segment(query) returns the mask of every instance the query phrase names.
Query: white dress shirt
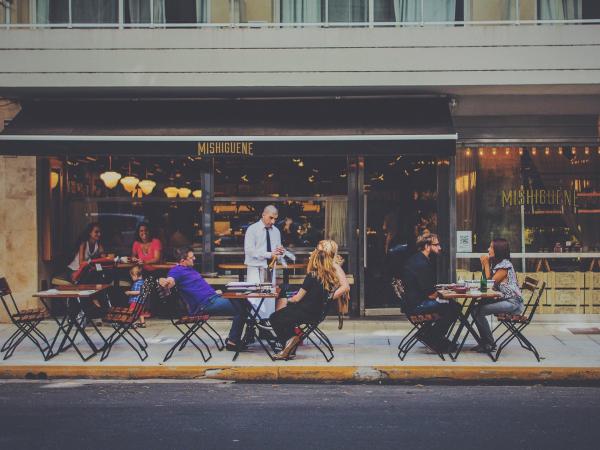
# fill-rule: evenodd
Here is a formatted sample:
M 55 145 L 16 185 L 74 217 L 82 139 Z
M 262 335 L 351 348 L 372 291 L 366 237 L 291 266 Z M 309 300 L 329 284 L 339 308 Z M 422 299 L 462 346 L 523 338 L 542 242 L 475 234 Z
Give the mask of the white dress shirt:
M 267 267 L 269 261 L 272 257 L 272 252 L 267 252 L 266 229 L 264 221 L 261 220 L 249 226 L 246 232 L 244 242 L 245 259 L 244 263 L 248 266 L 257 267 Z M 278 227 L 272 226 L 269 231 L 271 246 L 271 250 L 275 250 L 279 246 L 281 246 L 281 235 Z

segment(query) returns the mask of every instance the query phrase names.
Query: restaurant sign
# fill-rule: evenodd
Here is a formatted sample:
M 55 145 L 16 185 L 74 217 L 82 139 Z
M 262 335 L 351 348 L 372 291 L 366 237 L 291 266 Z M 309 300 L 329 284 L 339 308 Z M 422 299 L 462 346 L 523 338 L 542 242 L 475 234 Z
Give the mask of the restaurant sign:
M 217 157 L 221 156 L 246 157 L 250 157 L 254 156 L 254 142 L 242 141 L 208 141 L 204 142 L 199 142 L 197 146 L 197 156 L 210 156 Z
M 503 207 L 510 206 L 559 206 L 576 207 L 576 191 L 563 189 L 528 189 L 501 190 L 501 203 Z

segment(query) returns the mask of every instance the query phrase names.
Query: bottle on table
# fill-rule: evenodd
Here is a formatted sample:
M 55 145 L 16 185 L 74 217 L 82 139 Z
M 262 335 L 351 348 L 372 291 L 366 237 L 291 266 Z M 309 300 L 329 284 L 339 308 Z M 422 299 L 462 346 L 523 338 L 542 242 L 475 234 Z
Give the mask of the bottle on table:
M 485 274 L 485 270 L 482 270 L 482 272 L 480 282 L 480 292 L 486 292 L 487 290 L 487 280 Z

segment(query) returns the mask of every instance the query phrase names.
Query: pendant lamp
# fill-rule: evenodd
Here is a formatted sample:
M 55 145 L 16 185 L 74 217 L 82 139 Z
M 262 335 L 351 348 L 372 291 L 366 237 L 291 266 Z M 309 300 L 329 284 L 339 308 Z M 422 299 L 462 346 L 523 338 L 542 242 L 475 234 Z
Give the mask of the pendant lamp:
M 129 164 L 129 175 L 121 179 L 120 182 L 125 190 L 129 193 L 133 193 L 135 189 L 139 183 L 139 179 L 133 176 L 131 176 L 131 161 Z
M 100 178 L 108 189 L 113 189 L 118 183 L 121 178 L 121 174 L 112 170 L 112 158 L 113 157 L 109 156 L 109 171 L 106 171 L 100 174 Z
M 190 189 L 186 187 L 183 187 L 178 189 L 178 193 L 179 197 L 183 198 L 187 198 L 190 196 L 191 192 L 191 190 Z
M 172 187 L 168 187 L 164 188 L 164 192 L 168 199 L 169 198 L 173 198 L 177 197 L 179 191 L 178 188 L 174 187 L 170 186 Z

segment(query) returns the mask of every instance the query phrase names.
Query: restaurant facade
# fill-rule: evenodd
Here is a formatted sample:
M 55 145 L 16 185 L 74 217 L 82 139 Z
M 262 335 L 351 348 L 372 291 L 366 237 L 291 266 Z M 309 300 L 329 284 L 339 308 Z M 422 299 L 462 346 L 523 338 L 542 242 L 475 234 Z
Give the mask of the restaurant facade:
M 81 30 L 18 30 L 30 39 L 27 46 L 12 39 L 17 30 L 2 31 L 11 68 L 0 77 L 4 128 L 0 134 L 2 197 L 3 272 L 14 279 L 23 302 L 32 302 L 27 295 L 59 277 L 74 253 L 75 239 L 89 221 L 101 223 L 105 250 L 116 255 L 129 255 L 137 226 L 147 221 L 163 245 L 165 261 L 171 260 L 174 248 L 191 245 L 197 255 L 197 269 L 216 281 L 237 276 L 226 265 L 243 262 L 244 231 L 269 203 L 277 206 L 284 245 L 303 263 L 320 238 L 337 241 L 353 282 L 351 312 L 354 316 L 398 313 L 389 285 L 418 234 L 426 229 L 438 233 L 444 250 L 436 262 L 439 281 L 480 278 L 479 258 L 494 237 L 508 238 L 519 276 L 530 273 L 549 284 L 542 300 L 541 313 L 598 313 L 600 306 L 600 199 L 599 82 L 593 82 L 595 69 L 578 81 L 565 75 L 560 61 L 582 72 L 589 63 L 589 46 L 600 38 L 599 25 L 562 25 L 560 36 L 550 30 L 498 29 L 492 26 L 373 29 L 311 29 Z M 196 70 L 186 65 L 192 50 L 203 53 L 208 69 L 199 72 L 197 85 L 185 77 Z M 130 71 L 114 67 L 124 53 L 141 63 L 136 81 Z M 160 51 L 170 56 L 168 80 L 152 64 Z M 566 43 L 577 49 L 568 54 L 533 56 Z M 514 60 L 499 62 L 507 45 L 525 66 L 513 67 Z M 19 66 L 36 52 L 42 59 L 58 54 L 59 62 L 33 60 L 33 67 Z M 80 68 L 70 58 L 91 51 L 100 62 L 83 61 Z M 468 71 L 459 72 L 442 56 L 450 51 Z M 495 56 L 473 64 L 484 47 Z M 421 52 L 437 51 L 422 57 L 410 52 L 419 47 Z M 255 56 L 239 63 L 243 50 Z M 58 64 L 75 64 L 59 74 Z M 531 70 L 540 72 L 535 80 L 529 78 Z M 254 63 L 264 57 L 261 70 Z

